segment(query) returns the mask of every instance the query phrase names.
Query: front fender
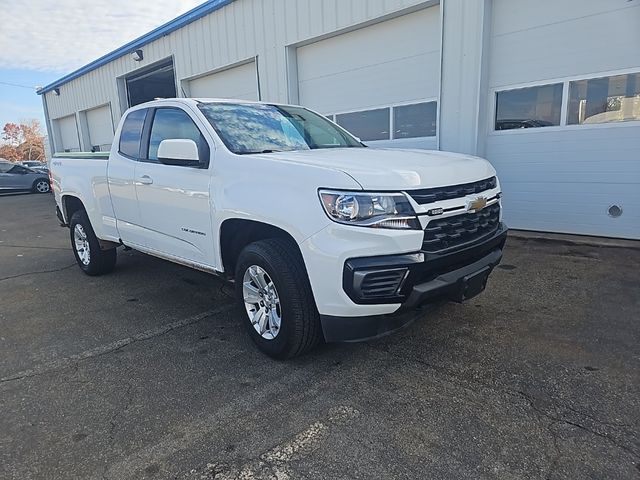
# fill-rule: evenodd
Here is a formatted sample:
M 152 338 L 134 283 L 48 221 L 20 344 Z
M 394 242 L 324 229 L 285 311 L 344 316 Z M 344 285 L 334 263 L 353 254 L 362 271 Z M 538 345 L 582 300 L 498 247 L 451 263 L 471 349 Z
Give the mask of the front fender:
M 240 219 L 256 221 L 280 228 L 291 235 L 299 245 L 308 238 L 331 223 L 323 209 L 318 196 L 318 189 L 322 187 L 339 189 L 360 190 L 360 185 L 349 176 L 338 170 L 289 162 L 259 158 L 253 158 L 249 155 L 234 155 L 225 153 L 216 158 L 211 187 L 211 193 L 214 231 L 219 233 L 222 223 L 229 219 Z M 215 235 L 217 256 L 218 268 L 222 266 L 219 235 Z

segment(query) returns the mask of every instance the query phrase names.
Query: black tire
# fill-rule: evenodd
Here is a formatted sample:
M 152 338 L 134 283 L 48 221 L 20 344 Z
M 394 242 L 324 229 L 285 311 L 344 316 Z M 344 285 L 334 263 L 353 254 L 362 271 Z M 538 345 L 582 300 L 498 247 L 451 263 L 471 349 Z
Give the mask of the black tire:
M 43 194 L 50 193 L 51 190 L 50 185 L 48 179 L 42 179 L 42 178 L 35 181 L 34 182 L 32 186 L 32 192 L 35 193 L 41 193 Z M 46 184 L 46 189 L 44 188 L 45 186 Z
M 115 267 L 117 256 L 116 248 L 105 250 L 101 249 L 99 242 L 95 234 L 85 210 L 80 210 L 73 214 L 70 221 L 70 236 L 72 249 L 77 262 L 82 271 L 88 275 L 93 276 L 101 275 L 111 272 Z M 77 249 L 74 236 L 76 231 L 76 225 L 79 225 L 86 236 L 86 241 L 88 245 L 89 255 L 88 262 L 82 260 L 80 254 Z
M 245 326 L 250 336 L 261 351 L 276 359 L 285 359 L 295 357 L 308 351 L 321 341 L 322 335 L 319 316 L 312 293 L 304 263 L 297 246 L 292 241 L 284 239 L 267 239 L 250 244 L 240 253 L 235 271 L 236 296 Z M 261 267 L 272 280 L 277 290 L 280 300 L 281 326 L 274 339 L 265 339 L 254 327 L 245 308 L 243 293 L 243 280 L 245 272 L 253 265 Z

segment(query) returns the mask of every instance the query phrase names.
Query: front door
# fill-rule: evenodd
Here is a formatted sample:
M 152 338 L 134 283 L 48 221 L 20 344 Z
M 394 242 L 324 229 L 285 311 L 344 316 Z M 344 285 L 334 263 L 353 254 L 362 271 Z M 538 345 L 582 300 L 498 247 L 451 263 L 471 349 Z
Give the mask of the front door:
M 147 247 L 153 251 L 183 260 L 209 266 L 214 264 L 210 194 L 209 187 L 211 177 L 209 172 L 210 154 L 210 147 L 195 122 L 185 110 L 177 107 L 156 108 L 152 113 L 148 137 L 149 141 L 144 157 L 136 166 L 136 187 L 141 225 L 144 229 Z M 201 161 L 201 167 L 180 166 L 163 164 L 158 161 L 157 151 L 161 141 L 167 139 L 191 139 L 197 143 Z

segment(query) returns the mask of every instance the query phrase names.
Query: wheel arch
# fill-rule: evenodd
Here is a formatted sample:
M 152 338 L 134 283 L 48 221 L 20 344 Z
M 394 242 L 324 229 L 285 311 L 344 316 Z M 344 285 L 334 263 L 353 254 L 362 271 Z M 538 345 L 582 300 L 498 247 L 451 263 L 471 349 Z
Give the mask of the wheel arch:
M 290 240 L 294 246 L 302 259 L 302 255 L 298 243 L 292 235 L 285 230 L 279 227 L 259 221 L 236 218 L 232 218 L 224 220 L 220 227 L 220 234 L 219 241 L 222 266 L 226 276 L 232 278 L 235 272 L 235 269 L 240 252 L 248 245 L 256 241 L 274 238 L 280 238 Z
M 74 195 L 67 194 L 63 196 L 61 200 L 62 206 L 62 210 L 64 217 L 66 223 L 69 224 L 71 218 L 75 212 L 84 210 L 86 212 L 86 207 L 80 198 Z

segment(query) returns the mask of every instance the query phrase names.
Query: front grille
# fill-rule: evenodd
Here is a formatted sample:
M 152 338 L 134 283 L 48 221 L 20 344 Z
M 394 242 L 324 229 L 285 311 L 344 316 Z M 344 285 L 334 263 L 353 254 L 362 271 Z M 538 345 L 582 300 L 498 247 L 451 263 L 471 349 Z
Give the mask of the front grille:
M 478 212 L 459 215 L 446 218 L 431 220 L 424 231 L 423 250 L 427 252 L 436 252 L 457 247 L 464 244 L 471 243 L 493 232 L 498 228 L 500 213 L 500 206 L 498 202 Z
M 470 183 L 451 186 L 431 188 L 418 190 L 408 191 L 409 195 L 419 204 L 426 204 L 444 200 L 454 199 L 496 188 L 497 184 L 496 176 L 483 180 Z
M 404 278 L 407 271 L 406 267 L 400 269 L 376 271 L 365 274 L 360 285 L 360 291 L 363 298 L 372 298 L 394 296 Z

